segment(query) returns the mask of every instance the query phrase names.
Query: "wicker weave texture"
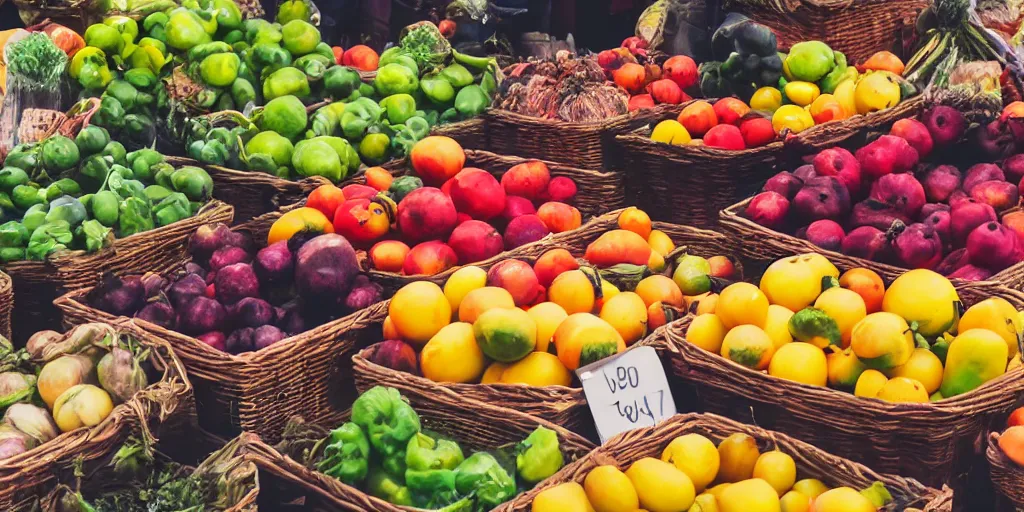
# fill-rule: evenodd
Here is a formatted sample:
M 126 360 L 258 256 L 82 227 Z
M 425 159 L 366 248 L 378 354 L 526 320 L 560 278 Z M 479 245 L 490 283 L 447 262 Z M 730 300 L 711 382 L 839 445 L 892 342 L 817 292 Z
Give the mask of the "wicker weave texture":
M 1003 452 L 997 444 L 1001 433 L 991 432 L 987 440 L 986 456 L 989 466 L 989 474 L 993 485 L 996 490 L 1018 508 L 1024 508 L 1024 468 L 1009 459 Z
M 12 314 L 14 307 L 14 299 L 13 286 L 10 277 L 0 271 L 0 336 L 10 339 L 12 335 L 11 326 Z

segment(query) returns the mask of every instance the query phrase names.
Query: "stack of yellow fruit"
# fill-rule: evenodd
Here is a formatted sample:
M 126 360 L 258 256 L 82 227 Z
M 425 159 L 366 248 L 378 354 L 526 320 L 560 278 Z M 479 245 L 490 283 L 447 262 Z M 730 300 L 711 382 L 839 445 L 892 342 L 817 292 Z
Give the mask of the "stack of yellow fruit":
M 880 276 L 865 268 L 852 269 L 841 276 L 835 266 L 820 254 L 806 254 L 776 261 L 765 271 L 759 286 L 740 282 L 723 289 L 712 309 L 694 318 L 686 333 L 687 342 L 719 354 L 742 366 L 801 383 L 853 391 L 856 395 L 896 402 L 931 402 L 968 392 L 1020 364 L 1017 341 L 1024 332 L 1019 312 L 1005 299 L 994 297 L 978 302 L 960 316 L 961 307 L 956 289 L 948 279 L 930 270 L 916 269 L 899 276 L 886 290 Z
M 884 486 L 877 482 L 869 488 L 859 491 L 849 487 L 828 488 L 822 481 L 815 479 L 797 479 L 796 463 L 790 455 L 777 450 L 761 453 L 754 438 L 742 433 L 731 434 L 718 445 L 700 434 L 691 433 L 673 439 L 664 449 L 659 459 L 647 457 L 634 461 L 624 473 L 614 465 L 598 466 L 589 472 L 581 485 L 576 482 L 564 483 L 542 491 L 532 501 L 533 512 L 700 512 L 874 512 L 893 499 Z

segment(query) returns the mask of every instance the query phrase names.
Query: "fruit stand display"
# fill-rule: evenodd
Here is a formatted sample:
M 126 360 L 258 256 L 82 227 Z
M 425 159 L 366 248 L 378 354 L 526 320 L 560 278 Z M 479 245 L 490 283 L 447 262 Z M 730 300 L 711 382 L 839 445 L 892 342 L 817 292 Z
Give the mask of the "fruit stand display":
M 956 284 L 930 270 L 912 270 L 888 284 L 870 269 L 847 269 L 843 274 L 819 253 L 782 258 L 768 267 L 757 286 L 747 283 L 730 284 L 694 316 L 672 323 L 666 331 L 675 374 L 698 387 L 703 409 L 778 430 L 883 471 L 889 471 L 937 485 L 944 482 L 954 485 L 973 463 L 970 446 L 995 417 L 1006 413 L 1015 405 L 1021 386 L 1017 333 L 1021 333 L 1019 311 L 1024 305 L 1024 294 L 989 282 Z M 875 425 L 899 422 L 899 431 L 879 432 Z M 868 442 L 875 450 L 862 449 Z
M 993 280 L 1014 288 L 1021 286 L 1024 263 L 1018 250 L 1021 214 L 1017 211 L 1024 156 L 1017 153 L 1010 105 L 1001 118 L 967 133 L 968 121 L 956 108 L 940 105 L 923 110 L 918 116 L 899 120 L 882 137 L 855 149 L 833 147 L 819 151 L 805 165 L 773 175 L 756 195 L 721 211 L 722 231 L 753 241 L 743 248 L 746 257 L 761 260 L 815 250 L 844 267 L 868 267 L 890 280 L 911 268 L 929 268 L 949 277 L 968 281 Z
M 953 492 L 948 488 L 928 488 L 913 480 L 878 472 L 783 434 L 744 424 L 711 414 L 679 414 L 655 426 L 637 429 L 617 436 L 582 459 L 565 467 L 545 482 L 494 510 L 501 512 L 524 511 L 547 512 L 566 510 L 627 510 L 638 505 L 651 510 L 696 510 L 710 509 L 731 512 L 766 510 L 835 510 L 884 510 L 887 506 L 897 510 L 952 511 Z
M 413 507 L 442 510 L 483 510 L 495 507 L 590 452 L 594 445 L 577 435 L 547 421 L 509 409 L 457 397 L 398 390 L 381 386 L 366 390 L 355 403 L 347 422 L 315 422 L 336 427 L 332 429 L 305 423 L 290 423 L 286 437 L 274 448 L 253 439 L 250 457 L 261 470 L 304 490 L 343 510 L 400 512 Z M 435 406 L 441 401 L 473 410 L 473 414 L 452 415 Z
M 678 266 L 656 263 L 690 255 L 703 256 L 731 268 L 717 273 L 716 278 L 733 278 L 742 273 L 732 266 L 725 251 L 729 242 L 717 233 L 663 223 L 633 222 L 646 214 L 632 208 L 600 217 L 568 238 L 543 244 L 546 248 L 536 259 L 502 259 L 488 271 L 476 266 L 463 266 L 439 286 L 429 282 L 413 282 L 399 289 L 389 304 L 389 314 L 380 325 L 383 341 L 362 350 L 352 358 L 356 385 L 361 391 L 378 384 L 425 393 L 469 398 L 526 412 L 577 432 L 593 432 L 592 422 L 582 390 L 571 374 L 575 369 L 653 339 L 647 335 L 684 311 L 683 291 L 671 277 Z
M 9 339 L 11 335 L 11 317 L 14 307 L 14 301 L 13 286 L 10 277 L 0 271 L 0 337 L 5 337 Z
M 1022 451 L 1024 440 L 1021 435 L 1024 416 L 1024 410 L 1017 408 L 1010 414 L 1006 423 L 1007 429 L 1001 432 L 997 429 L 989 434 L 987 441 L 986 455 L 989 465 L 990 476 L 994 487 L 999 493 L 1016 507 L 1020 507 L 1024 502 L 1024 491 L 1021 487 L 1021 479 L 1024 475 Z
M 10 511 L 13 504 L 47 489 L 56 476 L 55 465 L 72 464 L 76 460 L 88 461 L 107 456 L 112 447 L 124 442 L 132 432 L 141 431 L 150 436 L 163 424 L 176 427 L 192 413 L 191 386 L 180 361 L 166 341 L 135 338 L 122 323 L 105 324 L 93 323 L 78 327 L 65 334 L 43 330 L 30 339 L 28 348 L 16 351 L 6 339 L 0 339 L 0 377 L 3 381 L 2 403 L 7 405 L 2 430 L 4 462 L 0 467 L 0 507 Z M 41 396 L 41 407 L 25 401 L 37 393 Z M 96 363 L 89 355 L 103 355 Z

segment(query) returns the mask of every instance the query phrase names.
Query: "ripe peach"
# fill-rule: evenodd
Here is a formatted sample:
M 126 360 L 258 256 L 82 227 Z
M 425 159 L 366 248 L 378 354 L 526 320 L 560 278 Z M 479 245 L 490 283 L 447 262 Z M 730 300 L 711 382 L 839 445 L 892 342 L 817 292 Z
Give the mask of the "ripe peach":
M 727 279 L 733 277 L 735 270 L 734 264 L 732 262 L 728 257 L 719 255 L 707 259 L 711 270 L 710 275 L 714 277 L 726 278 Z
M 929 155 L 933 148 L 933 139 L 926 126 L 916 119 L 906 118 L 895 122 L 890 130 L 890 134 L 906 139 L 910 146 L 917 150 L 919 157 L 923 159 Z
M 551 282 L 561 273 L 579 268 L 579 264 L 568 250 L 560 248 L 545 251 L 535 262 L 533 267 L 540 284 L 545 287 L 550 286 Z
M 505 225 L 513 219 L 523 215 L 536 214 L 536 209 L 531 201 L 527 198 L 516 196 L 506 196 L 506 201 L 505 208 L 502 214 L 502 220 Z
M 409 155 L 409 160 L 413 168 L 426 185 L 433 186 L 439 186 L 462 170 L 466 157 L 463 149 L 459 143 L 451 138 L 443 136 L 429 136 L 415 143 Z
M 544 289 L 539 283 L 538 277 L 530 265 L 520 260 L 510 259 L 502 261 L 490 269 L 487 274 L 487 286 L 493 286 L 503 288 L 511 294 L 516 306 L 531 305 L 543 298 Z
M 719 123 L 734 125 L 738 125 L 741 119 L 751 110 L 749 106 L 741 100 L 731 97 L 727 97 L 719 100 L 713 105 L 713 110 L 717 118 Z
M 652 229 L 652 223 L 648 214 L 636 207 L 628 207 L 619 214 L 617 221 L 619 228 L 635 232 L 646 240 L 650 236 Z
M 695 101 L 684 107 L 677 119 L 693 137 L 701 137 L 713 127 L 718 124 L 717 114 L 711 104 L 703 100 Z
M 634 63 L 625 63 L 617 69 L 612 72 L 613 81 L 628 92 L 635 94 L 640 92 L 643 88 L 646 77 L 646 71 L 644 66 Z
M 564 203 L 556 202 L 546 202 L 537 209 L 537 214 L 551 232 L 558 233 L 575 229 L 580 227 L 582 220 L 579 210 Z
M 543 162 L 536 160 L 529 160 L 511 167 L 501 178 L 501 184 L 507 195 L 524 197 L 532 201 L 538 201 L 547 190 L 551 179 L 549 168 Z
M 477 220 L 469 220 L 458 225 L 453 231 L 448 241 L 448 245 L 456 252 L 460 266 L 488 259 L 502 252 L 504 245 L 502 236 L 494 227 L 485 222 Z
M 405 243 L 395 240 L 386 240 L 377 243 L 371 247 L 368 254 L 373 267 L 378 270 L 388 272 L 401 272 L 406 258 L 411 249 Z
M 506 194 L 504 189 L 495 177 L 486 171 L 474 168 L 466 168 L 449 181 L 452 182 L 450 194 L 457 211 L 466 214 L 475 219 L 486 221 L 501 214 L 505 209 Z
M 1017 211 L 1006 214 L 1002 218 L 1001 224 L 1015 232 L 1022 247 L 1024 247 L 1024 211 Z
M 530 215 L 522 215 L 512 220 L 507 227 L 504 234 L 505 249 L 510 250 L 541 239 L 551 232 L 539 216 L 532 214 Z
M 763 117 L 750 117 L 740 122 L 739 128 L 746 147 L 751 148 L 763 146 L 773 142 L 777 136 L 772 125 L 771 120 Z
M 577 187 L 574 181 L 570 178 L 563 176 L 552 178 L 548 186 L 544 198 L 549 201 L 555 201 L 565 203 L 570 205 L 574 203 L 575 196 L 577 192 Z
M 820 124 L 835 120 L 840 120 L 849 117 L 842 105 L 836 97 L 830 94 L 822 94 L 815 99 L 810 106 L 809 111 L 815 124 Z
M 453 267 L 457 264 L 458 258 L 453 249 L 442 241 L 432 240 L 415 245 L 407 255 L 403 267 L 403 274 L 408 275 L 435 275 Z
M 678 55 L 670 58 L 663 63 L 663 76 L 673 81 L 682 89 L 686 89 L 696 84 L 698 77 L 698 71 L 697 66 L 693 59 L 688 56 L 682 55 Z
M 704 136 L 703 141 L 705 146 L 728 150 L 745 150 L 746 146 L 740 129 L 733 125 L 729 124 L 719 124 L 711 128 Z
M 1024 117 L 1024 101 L 1014 101 L 1005 107 L 1001 113 L 1000 118 L 1001 121 L 1005 121 L 1008 117 Z
M 653 108 L 655 104 L 653 97 L 649 94 L 639 94 L 631 97 L 628 102 L 628 109 L 630 112 L 646 108 Z
M 659 103 L 670 104 L 678 104 L 689 99 L 682 90 L 674 81 L 667 79 L 660 79 L 649 84 L 646 89 L 655 101 Z
M 455 207 L 451 199 L 436 188 L 430 187 L 422 187 L 411 192 L 402 199 L 397 208 L 397 224 L 404 238 L 415 242 L 435 239 L 447 239 L 458 220 Z

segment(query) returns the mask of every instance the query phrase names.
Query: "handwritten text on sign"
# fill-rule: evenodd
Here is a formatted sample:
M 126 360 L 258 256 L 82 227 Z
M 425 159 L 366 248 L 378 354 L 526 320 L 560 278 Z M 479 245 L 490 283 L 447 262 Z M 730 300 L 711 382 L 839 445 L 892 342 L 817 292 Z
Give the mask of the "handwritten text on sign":
M 602 442 L 621 432 L 654 425 L 676 413 L 675 404 L 661 363 L 653 347 L 636 347 L 616 356 L 602 360 L 577 370 Z

